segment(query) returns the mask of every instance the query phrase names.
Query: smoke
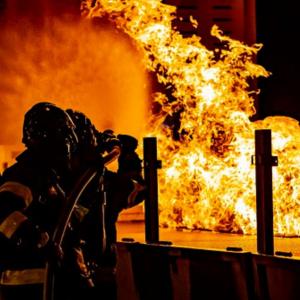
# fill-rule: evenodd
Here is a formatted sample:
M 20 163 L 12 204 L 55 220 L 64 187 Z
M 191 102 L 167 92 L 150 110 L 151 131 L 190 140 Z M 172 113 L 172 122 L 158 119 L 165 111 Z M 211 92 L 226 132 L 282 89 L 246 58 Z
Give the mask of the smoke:
M 100 22 L 93 24 L 87 21 L 63 21 L 59 19 L 51 18 L 43 20 L 39 27 L 25 19 L 1 30 L 0 43 L 0 116 L 1 123 L 0 138 L 0 144 L 17 144 L 21 142 L 22 125 L 24 114 L 33 104 L 42 101 L 52 102 L 64 108 L 71 108 L 85 112 L 99 130 L 110 128 L 118 132 L 132 134 L 140 138 L 143 131 L 148 109 L 149 97 L 149 87 L 147 74 L 142 64 L 143 59 L 131 40 L 108 23 Z

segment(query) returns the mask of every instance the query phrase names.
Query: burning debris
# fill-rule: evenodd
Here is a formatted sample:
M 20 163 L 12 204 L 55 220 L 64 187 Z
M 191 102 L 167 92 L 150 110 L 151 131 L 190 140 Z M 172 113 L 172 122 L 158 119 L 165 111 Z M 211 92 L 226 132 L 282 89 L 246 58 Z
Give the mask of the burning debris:
M 168 95 L 158 92 L 154 94 L 154 101 L 160 108 L 149 121 L 148 134 L 158 136 L 159 155 L 164 167 L 160 172 L 160 222 L 162 226 L 177 228 L 202 229 L 246 233 L 255 233 L 256 222 L 255 209 L 255 172 L 251 162 L 251 157 L 254 153 L 254 129 L 271 129 L 273 136 L 273 154 L 279 157 L 279 166 L 274 171 L 273 187 L 274 201 L 274 229 L 276 234 L 289 235 L 300 235 L 300 168 L 300 127 L 296 120 L 286 117 L 269 117 L 262 121 L 252 122 L 248 119 L 255 114 L 254 98 L 259 92 L 251 87 L 250 81 L 261 76 L 268 77 L 270 73 L 254 62 L 254 58 L 262 45 L 257 44 L 249 46 L 223 35 L 215 25 L 210 33 L 219 40 L 223 46 L 212 51 L 208 50 L 201 42 L 200 37 L 194 35 L 186 38 L 172 28 L 172 20 L 177 17 L 175 7 L 163 4 L 158 0 L 130 0 L 116 1 L 102 0 L 94 1 L 86 0 L 82 6 L 83 15 L 89 18 L 107 16 L 119 28 L 129 35 L 144 54 L 144 63 L 148 70 L 156 72 L 158 81 L 166 86 L 166 91 L 171 91 L 172 102 Z M 175 140 L 174 135 L 174 126 L 166 126 L 166 117 L 178 116 L 178 126 Z

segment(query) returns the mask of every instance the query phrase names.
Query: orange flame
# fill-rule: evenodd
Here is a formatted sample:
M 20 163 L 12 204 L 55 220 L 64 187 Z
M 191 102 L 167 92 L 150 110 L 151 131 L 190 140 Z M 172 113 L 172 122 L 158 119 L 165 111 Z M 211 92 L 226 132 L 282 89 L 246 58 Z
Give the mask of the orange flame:
M 269 76 L 269 72 L 254 62 L 254 57 L 262 46 L 258 44 L 249 46 L 225 36 L 215 25 L 210 33 L 224 44 L 223 48 L 210 51 L 200 42 L 200 38 L 196 36 L 185 38 L 178 32 L 172 29 L 172 21 L 175 17 L 176 7 L 163 4 L 158 0 L 98 0 L 94 5 L 88 0 L 83 3 L 83 16 L 91 17 L 108 15 L 111 21 L 129 35 L 144 54 L 144 62 L 149 71 L 155 71 L 159 82 L 165 84 L 166 91 L 171 91 L 172 100 L 164 93 L 155 93 L 154 100 L 161 109 L 150 119 L 148 133 L 157 136 L 160 157 L 163 162 L 163 168 L 159 174 L 160 196 L 160 225 L 170 227 L 182 227 L 192 229 L 205 229 L 232 232 L 254 233 L 256 226 L 255 201 L 255 175 L 254 168 L 251 164 L 251 157 L 254 153 L 254 129 L 270 128 L 273 132 L 273 154 L 279 157 L 279 167 L 274 170 L 274 229 L 276 234 L 300 235 L 300 196 L 299 192 L 300 130 L 298 122 L 288 117 L 270 117 L 260 122 L 251 122 L 248 118 L 255 113 L 254 96 L 259 93 L 249 85 L 249 79 Z M 173 138 L 174 132 L 171 126 L 166 125 L 166 117 L 181 116 L 177 139 Z M 197 26 L 196 22 L 191 18 L 192 25 Z

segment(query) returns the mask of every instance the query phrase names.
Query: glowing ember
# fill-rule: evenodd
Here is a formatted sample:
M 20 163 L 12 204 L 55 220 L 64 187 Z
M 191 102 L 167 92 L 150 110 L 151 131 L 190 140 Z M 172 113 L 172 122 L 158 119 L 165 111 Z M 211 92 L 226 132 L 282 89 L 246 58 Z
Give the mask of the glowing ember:
M 273 155 L 279 156 L 279 166 L 274 171 L 274 228 L 276 234 L 300 234 L 300 169 L 300 129 L 297 121 L 286 117 L 270 117 L 263 121 L 253 123 L 248 120 L 255 112 L 253 96 L 257 93 L 249 85 L 249 80 L 261 76 L 267 77 L 269 73 L 262 67 L 252 62 L 261 45 L 249 46 L 225 36 L 215 25 L 210 32 L 223 43 L 224 47 L 210 51 L 200 43 L 200 38 L 196 36 L 185 38 L 178 32 L 172 29 L 171 23 L 175 16 L 175 7 L 163 4 L 158 0 L 97 0 L 94 6 L 90 0 L 83 3 L 83 14 L 88 17 L 106 16 L 133 39 L 145 55 L 144 62 L 148 69 L 156 72 L 158 81 L 165 84 L 166 90 L 172 92 L 172 99 L 161 93 L 156 93 L 153 98 L 160 108 L 159 112 L 150 118 L 148 134 L 158 136 L 159 154 L 164 166 L 160 174 L 160 222 L 162 226 L 249 233 L 255 233 L 255 175 L 254 168 L 251 164 L 251 157 L 254 153 L 254 129 L 272 128 L 273 142 Z M 180 124 L 175 137 L 173 127 L 166 124 L 166 117 L 180 116 Z M 197 22 L 191 17 L 192 24 L 197 27 Z

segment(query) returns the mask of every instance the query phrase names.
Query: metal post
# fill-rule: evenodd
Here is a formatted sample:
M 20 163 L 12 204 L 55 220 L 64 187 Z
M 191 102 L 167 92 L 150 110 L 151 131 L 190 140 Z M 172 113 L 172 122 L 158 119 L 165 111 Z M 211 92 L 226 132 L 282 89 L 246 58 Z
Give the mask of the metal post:
M 273 219 L 273 209 L 272 186 L 272 166 L 277 166 L 277 157 L 272 156 L 271 134 L 271 130 L 255 130 L 255 154 L 256 176 L 256 202 L 257 224 L 257 253 L 264 254 L 273 255 L 274 253 Z
M 146 183 L 147 188 L 147 192 L 145 202 L 145 238 L 147 243 L 159 243 L 159 228 L 158 205 L 158 186 L 157 169 L 161 167 L 161 162 L 157 160 L 157 139 L 154 137 L 147 137 L 143 139 L 144 155 L 144 176 Z

